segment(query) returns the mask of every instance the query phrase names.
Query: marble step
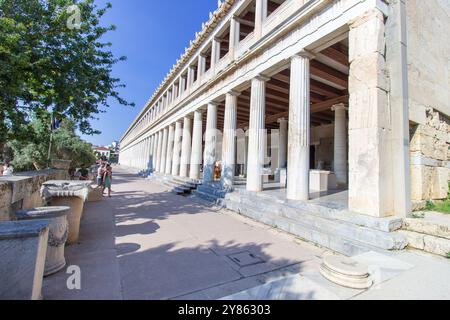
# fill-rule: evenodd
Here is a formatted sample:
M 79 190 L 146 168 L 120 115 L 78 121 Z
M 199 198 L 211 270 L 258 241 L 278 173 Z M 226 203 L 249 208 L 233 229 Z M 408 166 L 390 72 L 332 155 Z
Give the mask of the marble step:
M 450 240 L 450 215 L 436 212 L 423 212 L 423 218 L 407 218 L 404 220 L 403 229 L 409 231 L 429 235 L 435 237 L 442 238 Z
M 437 237 L 432 235 L 421 233 L 404 230 L 402 230 L 399 232 L 406 236 L 408 242 L 408 246 L 415 249 L 422 250 L 426 252 L 445 257 L 449 257 L 450 251 L 450 240 L 445 238 Z
M 241 197 L 239 202 L 234 201 L 235 197 L 228 196 L 225 200 L 226 206 L 231 210 L 249 215 L 257 220 L 272 226 L 277 227 L 297 235 L 306 239 L 342 253 L 349 255 L 355 253 L 354 249 L 347 249 L 347 247 L 364 247 L 369 249 L 376 248 L 387 250 L 401 250 L 406 246 L 407 242 L 405 237 L 398 233 L 390 233 L 368 228 L 337 220 L 321 218 L 295 208 L 291 208 L 272 202 Z M 356 245 L 349 245 L 354 242 Z
M 194 195 L 204 200 L 214 204 L 218 202 L 220 198 L 210 193 L 202 191 L 201 189 L 197 189 L 192 192 L 193 194 Z
M 328 231 L 334 234 L 339 234 L 382 249 L 391 250 L 400 250 L 405 248 L 406 244 L 405 237 L 399 233 L 391 232 L 386 232 L 361 226 L 357 224 L 346 221 L 338 220 L 329 217 L 325 218 L 321 215 L 314 214 L 315 207 L 296 208 L 273 202 L 274 201 L 259 199 L 256 202 L 254 198 L 246 197 L 242 197 L 242 204 L 256 208 L 265 213 L 275 213 L 279 216 L 286 217 L 299 222 L 306 222 L 312 225 Z
M 296 201 L 289 201 L 285 199 L 281 199 L 269 194 L 249 192 L 244 189 L 238 189 L 237 191 L 226 195 L 226 197 L 232 197 L 236 201 L 240 201 L 242 199 L 250 198 L 253 203 L 257 198 L 257 201 L 262 203 L 276 205 L 280 210 L 285 207 L 289 207 L 310 213 L 309 214 L 328 219 L 332 219 L 350 223 L 385 232 L 391 232 L 401 229 L 403 224 L 403 219 L 399 217 L 395 217 L 377 218 L 351 212 L 340 206 L 335 203 L 320 203 L 313 201 L 306 202 Z
M 204 193 L 207 193 L 214 196 L 218 198 L 225 198 L 225 197 L 227 193 L 226 191 L 221 189 L 215 188 L 211 186 L 207 185 L 198 185 L 196 189 Z
M 267 213 L 263 213 L 259 210 L 246 206 L 236 206 L 236 204 L 231 201 L 225 200 L 227 209 L 237 212 L 243 215 L 268 225 L 282 230 L 297 236 L 301 239 L 332 250 L 348 256 L 354 256 L 366 252 L 375 250 L 375 248 L 369 245 L 341 236 L 335 235 L 327 231 L 310 224 L 290 219 L 285 217 L 281 217 L 276 214 Z

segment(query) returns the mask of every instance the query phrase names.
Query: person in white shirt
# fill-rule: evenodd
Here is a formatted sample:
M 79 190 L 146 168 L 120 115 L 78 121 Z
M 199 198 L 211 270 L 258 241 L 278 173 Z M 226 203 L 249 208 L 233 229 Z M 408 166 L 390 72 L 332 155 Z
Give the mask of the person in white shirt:
M 13 173 L 13 167 L 8 163 L 10 162 L 5 162 L 4 166 L 3 167 L 3 176 L 11 176 Z

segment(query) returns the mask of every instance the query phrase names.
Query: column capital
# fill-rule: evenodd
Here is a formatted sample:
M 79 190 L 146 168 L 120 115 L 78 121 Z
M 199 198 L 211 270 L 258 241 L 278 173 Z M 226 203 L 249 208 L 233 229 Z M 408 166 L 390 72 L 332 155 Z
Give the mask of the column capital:
M 307 50 L 304 49 L 302 50 L 293 56 L 292 57 L 291 59 L 300 58 L 298 57 L 305 58 L 309 58 L 307 59 L 311 60 L 315 58 L 315 55 L 311 52 Z
M 236 97 L 241 95 L 243 93 L 233 90 L 230 91 L 226 93 L 229 95 L 234 96 Z
M 348 107 L 343 103 L 338 103 L 340 104 L 333 105 L 331 109 L 332 111 L 343 110 L 348 110 Z
M 288 120 L 287 119 L 283 117 L 284 118 L 279 118 L 277 121 L 277 123 L 288 122 Z
M 270 80 L 271 78 L 261 74 L 259 74 L 252 79 L 255 79 L 266 82 Z

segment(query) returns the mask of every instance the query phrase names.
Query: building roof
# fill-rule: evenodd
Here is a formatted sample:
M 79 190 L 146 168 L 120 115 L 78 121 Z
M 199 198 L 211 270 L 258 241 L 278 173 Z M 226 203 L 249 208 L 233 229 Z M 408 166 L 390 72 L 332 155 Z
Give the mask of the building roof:
M 94 150 L 99 151 L 111 151 L 111 150 L 110 148 L 102 147 L 94 147 Z

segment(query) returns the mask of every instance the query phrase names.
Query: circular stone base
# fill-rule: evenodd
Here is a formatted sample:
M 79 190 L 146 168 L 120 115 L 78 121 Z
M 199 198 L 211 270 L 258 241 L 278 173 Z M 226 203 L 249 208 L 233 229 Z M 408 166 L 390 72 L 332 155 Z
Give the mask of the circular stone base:
M 368 267 L 353 260 L 345 257 L 335 256 L 325 257 L 320 268 L 320 273 L 327 279 L 332 282 L 342 286 L 354 289 L 367 289 L 371 287 L 373 283 L 368 271 Z

